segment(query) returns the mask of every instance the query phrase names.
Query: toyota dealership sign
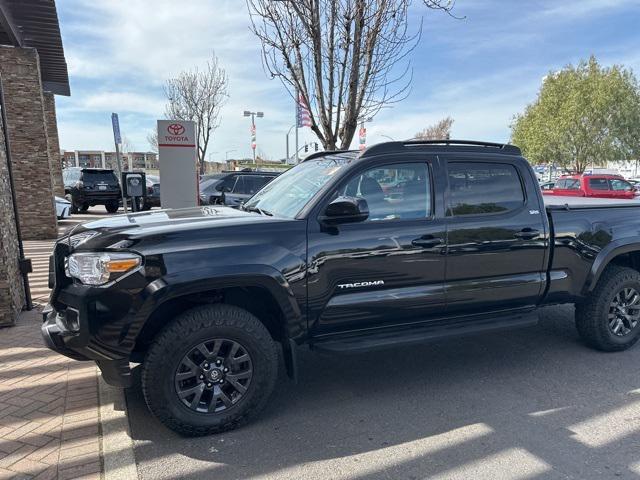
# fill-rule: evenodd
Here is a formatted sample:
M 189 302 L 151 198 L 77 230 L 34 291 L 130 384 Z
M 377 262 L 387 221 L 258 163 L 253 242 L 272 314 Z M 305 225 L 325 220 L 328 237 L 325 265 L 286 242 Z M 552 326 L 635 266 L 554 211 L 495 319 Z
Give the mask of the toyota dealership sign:
M 191 121 L 165 120 L 157 120 L 160 173 L 162 186 L 161 191 L 161 208 L 176 208 L 193 207 L 197 205 L 197 165 L 195 123 Z

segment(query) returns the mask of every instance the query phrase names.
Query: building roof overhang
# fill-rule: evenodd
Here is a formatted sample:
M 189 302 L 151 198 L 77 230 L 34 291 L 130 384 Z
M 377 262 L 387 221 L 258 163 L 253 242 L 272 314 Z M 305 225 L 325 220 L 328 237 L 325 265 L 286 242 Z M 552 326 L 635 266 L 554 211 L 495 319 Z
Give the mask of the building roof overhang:
M 62 43 L 56 7 L 55 0 L 0 0 L 0 45 L 8 45 L 19 47 L 36 49 L 39 57 L 43 90 L 59 95 L 70 96 L 70 91 L 67 66 Z

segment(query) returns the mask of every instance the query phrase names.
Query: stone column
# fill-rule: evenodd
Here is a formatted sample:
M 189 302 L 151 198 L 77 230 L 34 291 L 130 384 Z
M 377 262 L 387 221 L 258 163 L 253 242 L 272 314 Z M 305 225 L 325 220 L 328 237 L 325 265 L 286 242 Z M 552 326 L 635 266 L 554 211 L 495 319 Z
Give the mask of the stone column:
M 59 142 L 55 101 L 55 97 L 53 93 L 49 92 L 43 92 L 44 102 L 44 107 L 45 123 L 47 131 L 52 185 L 54 194 L 64 198 L 64 186 L 62 178 L 62 159 Z
M 13 203 L 9 179 L 5 141 L 2 130 L 2 121 L 0 116 L 0 326 L 13 325 L 25 302 L 25 296 L 18 262 L 19 254 Z
M 57 223 L 50 169 L 49 148 L 44 116 L 44 101 L 42 89 L 38 55 L 36 49 L 0 46 L 0 69 L 4 90 L 14 184 L 23 240 L 57 238 Z

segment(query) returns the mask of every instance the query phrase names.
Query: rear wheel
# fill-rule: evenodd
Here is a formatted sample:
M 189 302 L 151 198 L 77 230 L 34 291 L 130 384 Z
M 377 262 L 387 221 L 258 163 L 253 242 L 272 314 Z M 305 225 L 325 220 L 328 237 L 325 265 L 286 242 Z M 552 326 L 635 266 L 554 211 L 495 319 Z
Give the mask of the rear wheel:
M 105 205 L 105 207 L 108 213 L 115 213 L 118 211 L 119 205 L 118 201 L 112 200 L 113 201 L 108 201 Z
M 257 414 L 265 405 L 274 387 L 277 376 L 277 348 L 265 326 L 255 317 L 245 310 L 229 305 L 202 306 L 185 312 L 168 325 L 157 337 L 147 353 L 142 369 L 142 389 L 148 408 L 166 426 L 184 435 L 193 436 L 222 432 L 235 428 Z
M 624 350 L 634 345 L 640 338 L 640 273 L 633 269 L 610 264 L 604 271 L 591 295 L 582 303 L 576 306 L 576 324 L 579 334 L 588 345 L 596 349 L 608 352 Z
M 79 207 L 80 212 L 86 212 L 89 208 L 90 206 L 88 202 L 83 202 L 85 203 L 81 204 L 80 209 Z
M 65 193 L 65 199 L 71 204 L 70 207 L 70 214 L 77 214 L 78 212 L 78 207 L 76 203 L 75 203 L 71 194 L 67 193 L 66 195 Z

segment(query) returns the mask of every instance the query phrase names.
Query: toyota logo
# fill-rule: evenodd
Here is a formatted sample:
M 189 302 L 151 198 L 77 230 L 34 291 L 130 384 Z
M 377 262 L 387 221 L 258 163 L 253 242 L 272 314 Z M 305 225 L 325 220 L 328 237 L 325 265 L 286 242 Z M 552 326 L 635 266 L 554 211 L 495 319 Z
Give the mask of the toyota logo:
M 170 134 L 175 135 L 179 135 L 183 134 L 185 130 L 184 126 L 180 124 L 175 123 L 173 124 L 168 125 L 167 130 Z

